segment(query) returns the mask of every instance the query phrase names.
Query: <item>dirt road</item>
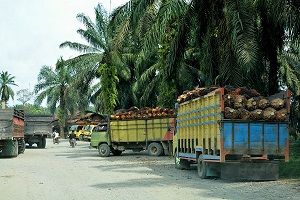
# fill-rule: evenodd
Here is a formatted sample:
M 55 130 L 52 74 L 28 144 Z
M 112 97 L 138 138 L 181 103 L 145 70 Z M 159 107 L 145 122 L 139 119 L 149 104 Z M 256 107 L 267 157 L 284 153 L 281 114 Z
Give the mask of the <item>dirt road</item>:
M 104 158 L 98 157 L 96 149 L 89 149 L 89 144 L 86 142 L 79 142 L 75 148 L 70 148 L 67 141 L 63 140 L 59 145 L 53 145 L 49 139 L 46 149 L 26 149 L 25 154 L 13 159 L 0 159 L 0 200 L 32 200 L 36 199 L 53 200 L 114 199 L 122 200 L 125 199 L 141 199 L 145 200 L 150 199 L 222 199 L 300 199 L 300 182 L 295 180 L 284 180 L 269 182 L 242 182 L 236 183 L 219 180 L 202 180 L 198 178 L 196 170 L 176 170 L 173 165 L 173 158 L 165 157 L 150 157 L 140 153 L 125 153 L 119 157 L 113 157 Z

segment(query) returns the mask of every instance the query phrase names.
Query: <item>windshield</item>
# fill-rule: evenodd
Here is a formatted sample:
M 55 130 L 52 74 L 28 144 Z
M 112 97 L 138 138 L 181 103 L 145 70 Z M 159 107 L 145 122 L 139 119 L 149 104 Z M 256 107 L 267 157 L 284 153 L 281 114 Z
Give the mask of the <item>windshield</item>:
M 78 126 L 77 129 L 77 131 L 82 130 L 83 126 Z
M 92 131 L 93 130 L 95 126 L 94 125 L 90 125 L 89 131 Z
M 88 131 L 90 129 L 90 125 L 88 125 L 84 127 L 84 130 Z
M 78 125 L 73 125 L 70 127 L 70 131 L 72 131 L 76 130 L 77 126 Z

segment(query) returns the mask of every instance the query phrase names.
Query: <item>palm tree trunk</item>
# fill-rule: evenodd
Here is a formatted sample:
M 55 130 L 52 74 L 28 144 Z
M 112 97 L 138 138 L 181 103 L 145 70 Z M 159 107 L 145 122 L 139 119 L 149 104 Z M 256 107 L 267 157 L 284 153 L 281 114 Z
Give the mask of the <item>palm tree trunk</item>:
M 270 56 L 273 58 L 270 58 L 270 67 L 269 71 L 268 86 L 268 91 L 269 95 L 272 95 L 278 92 L 279 87 L 278 80 L 278 66 L 277 57 L 277 53 L 276 51 Z
M 59 113 L 60 129 L 60 136 L 64 138 L 65 136 L 65 131 L 64 131 L 66 119 L 66 106 L 64 90 L 65 90 L 64 86 L 62 86 L 60 92 L 60 106 L 59 111 L 60 115 Z

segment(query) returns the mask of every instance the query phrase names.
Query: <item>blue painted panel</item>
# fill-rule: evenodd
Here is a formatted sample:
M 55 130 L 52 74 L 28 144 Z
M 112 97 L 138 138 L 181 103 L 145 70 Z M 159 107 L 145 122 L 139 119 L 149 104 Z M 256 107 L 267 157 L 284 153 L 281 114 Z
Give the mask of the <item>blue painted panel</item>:
M 288 138 L 289 133 L 288 130 L 288 125 L 286 124 L 280 124 L 279 127 L 279 145 L 281 150 L 284 150 L 285 146 L 285 143 Z
M 251 154 L 258 154 L 262 153 L 267 154 L 279 154 L 283 155 L 285 147 L 285 143 L 289 136 L 288 129 L 288 124 L 281 122 L 264 122 L 260 121 L 258 122 L 254 122 L 228 121 L 222 121 L 221 131 L 221 135 L 224 140 L 224 149 L 230 151 L 234 154 L 242 154 L 246 152 L 249 152 Z M 234 143 L 232 145 L 232 138 Z M 249 151 L 247 147 L 250 147 Z M 250 132 L 248 135 L 248 130 Z
M 244 149 L 248 147 L 248 123 L 235 123 L 234 126 L 234 145 L 235 149 Z
M 264 127 L 265 129 L 264 134 L 265 136 L 264 141 L 267 143 L 275 143 L 276 141 L 276 140 L 278 133 L 278 125 L 276 124 L 268 124 L 266 123 Z
M 232 129 L 233 123 L 227 122 L 223 124 L 223 131 L 221 131 L 223 135 L 224 141 L 224 148 L 227 149 L 231 149 L 232 147 L 232 137 L 233 137 L 232 133 Z
M 250 148 L 251 150 L 256 149 L 262 149 L 263 133 L 263 128 L 262 123 L 250 123 Z

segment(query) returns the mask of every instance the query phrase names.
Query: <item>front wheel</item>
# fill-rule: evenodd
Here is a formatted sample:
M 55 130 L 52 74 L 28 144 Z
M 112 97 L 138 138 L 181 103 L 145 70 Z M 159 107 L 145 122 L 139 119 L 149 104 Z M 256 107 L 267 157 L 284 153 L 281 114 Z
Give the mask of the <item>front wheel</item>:
M 100 156 L 103 157 L 108 157 L 110 154 L 110 146 L 109 148 L 108 144 L 100 144 L 98 147 L 98 151 Z
M 83 135 L 80 135 L 79 138 L 80 141 L 83 141 L 84 140 Z
M 163 151 L 163 148 L 161 144 L 154 142 L 152 143 L 148 146 L 148 154 L 151 156 L 158 156 L 162 155 Z

